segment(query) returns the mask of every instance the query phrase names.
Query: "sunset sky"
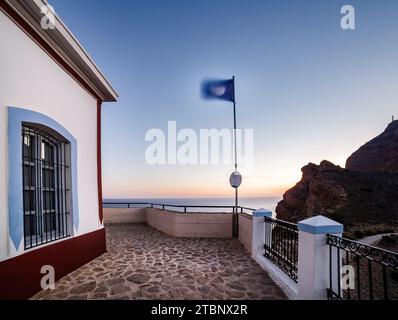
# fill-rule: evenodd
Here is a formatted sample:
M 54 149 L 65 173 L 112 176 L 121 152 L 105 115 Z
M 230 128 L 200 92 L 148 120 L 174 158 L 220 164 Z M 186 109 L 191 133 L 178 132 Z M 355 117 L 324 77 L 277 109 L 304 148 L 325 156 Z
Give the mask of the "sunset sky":
M 313 1 L 276 1 L 201 0 L 195 1 L 131 0 L 50 0 L 49 2 L 88 52 L 115 88 L 120 97 L 117 103 L 103 104 L 103 193 L 106 198 L 140 198 L 229 196 L 233 193 L 227 179 L 233 170 L 233 165 L 148 165 L 145 160 L 145 133 L 152 128 L 167 129 L 167 121 L 176 121 L 178 129 L 232 128 L 232 106 L 229 102 L 201 100 L 199 83 L 206 78 L 226 79 L 235 74 L 238 128 L 254 130 L 254 169 L 250 172 L 241 171 L 244 180 L 239 192 L 246 196 L 280 195 L 300 179 L 302 166 L 310 162 L 319 163 L 323 158 L 344 167 L 346 158 L 362 144 L 385 129 L 393 114 L 398 115 L 398 1 L 347 0 Z M 347 3 L 353 5 L 356 11 L 356 30 L 340 29 L 340 8 Z

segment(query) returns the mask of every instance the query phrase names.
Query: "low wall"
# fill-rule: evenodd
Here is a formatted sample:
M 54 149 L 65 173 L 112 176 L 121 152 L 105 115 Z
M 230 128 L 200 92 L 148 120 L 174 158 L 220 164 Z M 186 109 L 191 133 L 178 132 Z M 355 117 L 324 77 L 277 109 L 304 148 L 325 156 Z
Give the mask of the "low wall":
M 232 213 L 190 213 L 186 214 L 175 214 L 175 237 L 188 237 L 211 238 L 232 238 Z
M 156 229 L 163 232 L 173 236 L 175 236 L 175 215 L 177 215 L 173 212 L 160 210 L 160 209 L 151 208 L 147 208 L 145 209 L 146 215 L 146 220 L 147 224 Z
M 152 208 L 104 208 L 104 223 L 134 223 L 145 222 L 152 227 L 167 234 L 177 237 L 215 238 L 232 238 L 232 213 L 180 213 Z
M 146 220 L 145 208 L 103 208 L 104 219 L 104 223 L 136 223 L 145 222 Z
M 248 251 L 250 254 L 252 251 L 252 243 L 253 227 L 253 223 L 252 216 L 247 214 L 239 214 L 239 235 L 238 237 L 239 241 Z

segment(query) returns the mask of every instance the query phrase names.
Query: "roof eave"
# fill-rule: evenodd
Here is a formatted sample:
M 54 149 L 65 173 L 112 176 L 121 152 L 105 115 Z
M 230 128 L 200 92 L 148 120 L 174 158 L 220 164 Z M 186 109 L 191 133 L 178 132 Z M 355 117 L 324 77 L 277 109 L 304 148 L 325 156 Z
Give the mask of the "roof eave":
M 35 32 L 62 58 L 64 62 L 68 64 L 79 76 L 80 82 L 84 82 L 83 86 L 89 86 L 90 92 L 93 92 L 97 98 L 104 102 L 112 102 L 117 101 L 118 95 L 87 53 L 59 17 L 55 13 L 55 22 L 54 29 L 43 29 L 41 26 L 41 20 L 43 16 L 41 12 L 41 8 L 48 5 L 47 0 L 34 0 L 30 1 L 10 0 L 5 0 L 9 7 L 30 25 Z

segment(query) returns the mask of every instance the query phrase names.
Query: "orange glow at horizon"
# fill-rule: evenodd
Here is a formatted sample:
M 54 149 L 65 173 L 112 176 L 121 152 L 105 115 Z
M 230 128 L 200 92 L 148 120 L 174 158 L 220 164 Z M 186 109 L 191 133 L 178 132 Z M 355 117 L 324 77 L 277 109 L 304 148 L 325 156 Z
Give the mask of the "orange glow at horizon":
M 132 186 L 125 188 L 119 185 L 118 188 L 104 188 L 104 198 L 200 198 L 223 197 L 232 197 L 234 193 L 233 189 L 228 185 L 224 186 L 224 187 L 216 185 L 210 186 L 199 185 L 195 186 L 167 186 L 161 185 L 155 186 L 149 190 L 141 191 L 136 187 L 132 187 Z M 239 195 L 242 197 L 272 197 L 281 196 L 286 191 L 291 188 L 294 184 L 283 186 L 265 186 L 261 187 L 255 186 L 242 186 L 239 190 Z
M 197 198 L 230 197 L 234 197 L 234 190 L 229 184 L 230 167 L 207 167 L 200 170 L 194 168 L 180 167 L 165 167 L 159 166 L 154 168 L 147 176 L 144 171 L 139 172 L 133 171 L 123 175 L 113 176 L 108 182 L 103 184 L 103 192 L 104 198 L 126 199 L 155 198 Z M 285 166 L 278 168 L 261 170 L 262 174 L 251 172 L 242 172 L 243 180 L 242 184 L 239 188 L 239 196 L 244 197 L 280 197 L 289 189 L 295 185 L 301 178 L 300 164 L 298 167 L 291 167 Z M 271 162 L 270 166 L 274 166 Z

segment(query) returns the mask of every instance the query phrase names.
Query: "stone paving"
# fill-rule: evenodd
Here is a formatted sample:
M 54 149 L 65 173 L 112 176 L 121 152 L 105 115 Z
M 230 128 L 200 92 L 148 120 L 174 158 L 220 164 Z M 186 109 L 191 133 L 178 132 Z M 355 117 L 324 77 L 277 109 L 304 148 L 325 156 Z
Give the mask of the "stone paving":
M 287 299 L 282 291 L 265 272 L 251 259 L 249 255 L 236 239 L 215 239 L 175 238 L 160 232 L 142 224 L 111 224 L 106 226 L 108 252 L 61 279 L 55 284 L 55 289 L 40 292 L 31 299 L 257 299 Z

